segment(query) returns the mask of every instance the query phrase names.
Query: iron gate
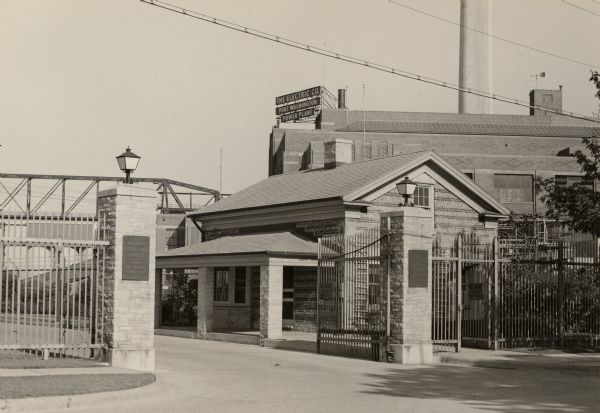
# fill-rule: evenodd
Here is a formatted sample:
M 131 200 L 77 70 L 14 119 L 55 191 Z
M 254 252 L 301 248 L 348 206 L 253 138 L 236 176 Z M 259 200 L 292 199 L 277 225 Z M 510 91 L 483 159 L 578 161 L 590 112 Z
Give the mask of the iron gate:
M 91 349 L 103 348 L 103 312 L 105 247 L 109 244 L 105 239 L 104 230 L 100 231 L 99 218 L 95 216 L 59 216 L 15 214 L 0 213 L 0 350 L 37 350 L 72 356 L 88 357 L 92 355 Z
M 598 240 L 537 242 L 523 239 L 487 239 L 476 234 L 460 234 L 456 236 L 438 236 L 433 240 L 432 303 L 432 341 L 438 350 L 450 348 L 459 351 L 462 346 L 496 349 L 503 347 L 561 346 L 600 347 L 600 254 Z
M 387 311 L 385 295 L 387 290 L 387 271 L 382 259 L 381 248 L 385 246 L 387 237 L 380 237 L 379 231 L 366 231 L 350 236 L 340 234 L 325 236 L 319 239 L 319 253 L 317 283 L 317 352 L 323 354 L 341 355 L 380 361 L 385 356 L 384 347 L 386 343 Z

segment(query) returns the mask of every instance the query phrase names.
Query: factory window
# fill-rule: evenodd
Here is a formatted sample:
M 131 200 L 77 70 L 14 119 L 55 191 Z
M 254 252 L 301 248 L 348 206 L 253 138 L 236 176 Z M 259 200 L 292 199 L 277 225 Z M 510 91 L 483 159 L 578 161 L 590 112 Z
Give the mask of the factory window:
M 185 227 L 180 227 L 176 228 L 166 228 L 166 249 L 169 250 L 185 246 Z
M 229 302 L 229 268 L 215 268 L 214 281 L 214 302 Z
M 594 185 L 592 180 L 588 179 L 584 179 L 584 177 L 580 176 L 555 175 L 555 181 L 556 185 L 562 187 L 568 187 L 576 183 L 580 184 L 583 186 L 587 187 L 592 190 Z
M 413 198 L 413 202 L 415 206 L 426 208 L 429 208 L 431 205 L 430 197 L 431 187 L 427 186 L 417 186 L 414 193 Z
M 502 174 L 495 174 L 494 178 L 495 196 L 502 202 L 533 202 L 533 179 L 532 175 Z

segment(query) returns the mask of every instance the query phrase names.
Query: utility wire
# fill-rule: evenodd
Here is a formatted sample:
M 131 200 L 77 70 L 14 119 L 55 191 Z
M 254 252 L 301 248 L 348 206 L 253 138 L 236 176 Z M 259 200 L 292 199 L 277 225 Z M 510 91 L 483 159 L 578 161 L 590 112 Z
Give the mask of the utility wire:
M 312 53 L 328 57 L 413 80 L 448 89 L 510 104 L 543 111 L 577 119 L 581 119 L 600 124 L 600 121 L 581 114 L 548 108 L 536 105 L 531 105 L 527 102 L 485 91 L 470 88 L 409 72 L 396 68 L 353 57 L 314 46 L 289 39 L 220 19 L 158 0 L 140 0 L 141 2 L 206 22 L 249 35 L 267 40 Z
M 407 5 L 394 0 L 387 0 L 391 3 L 397 6 L 402 7 L 438 20 L 484 35 L 519 47 L 557 58 L 566 61 L 587 67 L 595 68 L 599 68 L 600 66 L 590 64 L 563 56 L 541 49 L 518 42 L 480 30 L 462 24 L 427 12 Z
M 600 17 L 600 14 L 594 12 L 585 8 L 569 2 L 564 0 L 560 0 L 564 3 L 572 7 L 580 10 L 587 13 Z

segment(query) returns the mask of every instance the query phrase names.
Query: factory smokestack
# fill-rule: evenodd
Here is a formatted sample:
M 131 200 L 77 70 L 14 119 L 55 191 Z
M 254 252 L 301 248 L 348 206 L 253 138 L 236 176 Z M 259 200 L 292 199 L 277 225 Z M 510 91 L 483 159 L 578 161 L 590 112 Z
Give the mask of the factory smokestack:
M 491 33 L 492 8 L 491 0 L 461 0 L 459 67 L 459 83 L 461 87 L 489 92 L 492 90 L 492 58 L 491 37 L 468 29 L 475 29 L 487 33 Z M 459 92 L 459 113 L 468 113 L 487 114 L 491 113 L 491 100 L 464 92 Z

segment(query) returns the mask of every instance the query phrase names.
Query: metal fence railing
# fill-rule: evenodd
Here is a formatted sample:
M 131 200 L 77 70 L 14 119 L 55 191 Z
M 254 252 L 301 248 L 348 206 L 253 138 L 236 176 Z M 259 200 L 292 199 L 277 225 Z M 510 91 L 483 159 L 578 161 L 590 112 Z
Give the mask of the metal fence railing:
M 527 346 L 575 346 L 596 347 L 600 345 L 600 268 L 598 239 L 580 241 L 560 240 L 538 243 L 514 239 L 483 240 L 474 234 L 462 234 L 452 238 L 434 240 L 433 257 L 433 314 L 432 337 L 434 344 L 441 346 L 451 346 L 458 350 L 461 345 L 489 348 Z
M 382 260 L 381 249 L 387 237 L 381 238 L 378 230 L 360 232 L 354 235 L 336 234 L 319 238 L 319 254 L 317 282 L 317 349 L 319 353 L 341 355 L 380 361 L 385 355 L 384 348 L 386 336 L 386 270 Z
M 87 216 L 61 216 L 0 213 L 0 350 L 39 350 L 48 353 L 82 356 L 91 356 L 91 349 L 103 347 L 103 312 L 105 248 L 108 244 L 98 222 L 105 217 Z

